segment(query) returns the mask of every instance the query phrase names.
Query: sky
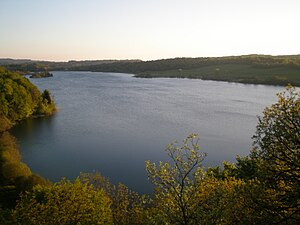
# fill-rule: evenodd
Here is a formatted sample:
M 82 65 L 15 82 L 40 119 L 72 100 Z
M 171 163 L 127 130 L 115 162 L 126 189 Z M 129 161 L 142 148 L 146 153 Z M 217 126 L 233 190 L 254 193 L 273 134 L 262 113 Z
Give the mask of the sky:
M 165 58 L 186 57 L 204 57 L 255 54 L 286 55 L 291 54 L 300 54 L 300 0 L 0 0 L 0 58 L 30 59 L 58 61 L 100 59 L 135 59 L 152 60 Z

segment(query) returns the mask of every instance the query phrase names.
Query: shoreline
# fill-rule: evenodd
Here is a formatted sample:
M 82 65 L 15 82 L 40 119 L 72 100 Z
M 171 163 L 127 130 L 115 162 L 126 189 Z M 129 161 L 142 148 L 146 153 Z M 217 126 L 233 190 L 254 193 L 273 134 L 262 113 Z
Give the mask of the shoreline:
M 257 82 L 243 81 L 242 79 L 241 81 L 225 79 L 217 79 L 209 78 L 197 77 L 179 76 L 164 76 L 146 75 L 148 76 L 137 74 L 133 74 L 133 77 L 137 78 L 148 79 L 157 79 L 161 78 L 178 79 L 183 79 L 198 80 L 209 81 L 224 82 L 240 84 L 255 85 L 262 85 L 275 86 L 284 87 L 290 84 L 290 83 L 285 84 L 275 83 Z M 297 85 L 291 84 L 296 87 L 300 87 L 300 83 L 299 85 Z M 92 70 L 91 72 L 93 72 Z M 300 77 L 300 74 L 299 75 Z

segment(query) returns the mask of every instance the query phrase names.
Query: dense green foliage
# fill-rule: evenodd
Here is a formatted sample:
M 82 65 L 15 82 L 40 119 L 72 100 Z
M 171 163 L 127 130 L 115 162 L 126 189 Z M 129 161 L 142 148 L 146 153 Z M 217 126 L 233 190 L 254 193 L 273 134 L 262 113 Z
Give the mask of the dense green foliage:
M 12 127 L 12 123 L 4 116 L 2 115 L 4 114 L 0 114 L 0 133 L 5 131 L 11 128 Z
M 52 114 L 55 110 L 55 105 L 51 98 L 49 91 L 45 91 L 48 93 L 42 95 L 38 89 L 27 79 L 21 76 L 17 73 L 11 72 L 7 70 L 0 66 L 0 119 L 1 123 L 0 128 L 0 132 L 6 130 L 12 124 L 18 121 L 34 116 L 48 115 Z
M 300 162 L 300 93 L 296 91 L 294 87 L 288 87 L 286 92 L 278 94 L 278 102 L 265 109 L 263 117 L 259 119 L 256 133 L 254 137 L 255 143 L 255 148 L 251 154 L 251 159 L 258 163 L 260 172 L 259 176 L 261 180 L 265 181 L 268 188 L 276 191 L 277 201 L 275 202 L 266 202 L 266 203 L 270 209 L 276 209 L 277 215 L 283 219 L 288 218 L 296 218 L 300 219 Z
M 260 209 L 270 217 L 270 224 L 298 224 L 300 220 L 300 159 L 300 93 L 294 88 L 290 86 L 283 92 L 278 94 L 278 102 L 265 109 L 262 117 L 260 117 L 255 135 L 253 136 L 254 142 L 254 148 L 249 156 L 242 158 L 238 157 L 236 165 L 224 163 L 224 169 L 220 169 L 220 167 L 212 168 L 208 171 L 209 174 L 223 180 L 229 177 L 234 177 L 246 181 L 255 181 L 260 190 L 259 194 L 252 201 L 252 207 L 255 209 Z
M 19 177 L 27 177 L 31 175 L 31 172 L 29 168 L 24 164 L 20 162 L 21 158 L 20 154 L 17 147 L 15 138 L 11 136 L 8 132 L 5 132 L 1 134 L 0 139 L 0 161 L 1 171 L 0 175 L 1 179 L 0 184 L 3 185 L 7 185 L 15 183 L 15 180 Z
M 0 135 L 0 190 L 0 206 L 11 207 L 15 207 L 15 202 L 17 198 L 20 193 L 27 190 L 31 190 L 35 185 L 39 184 L 46 185 L 51 184 L 43 178 L 31 172 L 30 168 L 25 164 L 21 161 L 21 157 L 15 138 L 7 132 L 2 132 Z
M 260 208 L 269 215 L 273 223 L 284 224 L 297 224 L 300 219 L 300 159 L 300 93 L 294 88 L 290 86 L 283 92 L 278 94 L 278 102 L 265 109 L 262 117 L 260 117 L 255 135 L 253 136 L 254 142 L 254 148 L 249 156 L 242 158 L 238 157 L 236 165 L 225 163 L 223 170 L 218 167 L 209 169 L 208 173 L 219 179 L 225 179 L 229 177 L 233 177 L 247 181 L 254 180 L 259 184 L 261 194 L 256 197 L 253 201 L 252 208 Z
M 214 173 L 216 170 L 212 170 L 205 171 L 201 164 L 205 154 L 201 152 L 198 143 L 199 140 L 197 135 L 191 134 L 183 143 L 181 147 L 174 144 L 169 145 L 166 150 L 172 162 L 161 163 L 160 161 L 159 165 L 152 164 L 148 162 L 146 164 L 146 169 L 149 177 L 156 187 L 154 197 L 155 213 L 152 218 L 152 224 L 183 224 L 181 225 L 196 224 L 272 224 L 273 220 L 267 212 L 261 209 L 261 205 L 253 208 L 254 201 L 262 196 L 264 190 L 260 182 L 255 179 L 247 180 L 242 179 L 229 175 L 222 177 Z
M 150 198 L 144 195 L 141 196 L 137 193 L 128 189 L 128 187 L 121 183 L 119 183 L 116 185 L 112 184 L 108 179 L 104 177 L 99 173 L 92 174 L 88 173 L 83 173 L 80 175 L 80 179 L 82 182 L 86 182 L 91 185 L 98 189 L 103 189 L 110 198 L 112 202 L 111 207 L 112 212 L 113 216 L 113 220 L 114 224 L 123 225 L 129 224 L 132 225 L 147 224 L 148 218 L 147 220 L 148 211 L 147 207 L 149 207 L 150 202 Z
M 0 207 L 14 207 L 17 198 L 21 192 L 32 189 L 37 184 L 49 185 L 49 182 L 37 175 L 32 173 L 29 167 L 21 161 L 21 157 L 19 151 L 15 138 L 7 132 L 11 127 L 15 123 L 30 117 L 49 115 L 55 111 L 55 105 L 52 99 L 50 92 L 46 90 L 41 94 L 39 90 L 25 78 L 21 77 L 20 74 L 12 72 L 0 67 L 0 190 Z
M 83 183 L 78 179 L 72 183 L 69 181 L 64 180 L 52 186 L 47 187 L 43 186 L 36 186 L 33 191 L 25 195 L 22 195 L 13 213 L 13 219 L 16 224 L 44 225 L 51 224 L 63 225 L 80 224 L 84 225 L 95 224 L 103 224 L 108 225 L 113 223 L 112 214 L 110 207 L 111 203 L 110 198 L 105 193 L 103 189 L 96 190 L 94 186 L 84 183 Z

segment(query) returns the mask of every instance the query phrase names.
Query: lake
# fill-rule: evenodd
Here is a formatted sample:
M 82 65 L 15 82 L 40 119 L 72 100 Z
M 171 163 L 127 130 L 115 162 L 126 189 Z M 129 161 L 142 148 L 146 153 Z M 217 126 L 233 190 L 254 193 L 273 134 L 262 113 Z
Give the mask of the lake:
M 151 189 L 145 170 L 145 159 L 153 162 L 166 161 L 167 157 L 164 150 L 166 145 L 175 140 L 182 141 L 189 133 L 196 133 L 200 135 L 200 145 L 202 150 L 208 154 L 204 162 L 205 166 L 220 165 L 224 160 L 234 162 L 236 155 L 244 156 L 248 154 L 251 148 L 252 142 L 251 138 L 254 133 L 257 122 L 257 115 L 261 115 L 264 108 L 277 101 L 276 93 L 283 90 L 282 87 L 184 79 L 165 78 L 153 79 L 135 78 L 129 74 L 104 73 L 96 72 L 53 72 L 54 78 L 29 79 L 42 90 L 49 89 L 53 95 L 59 111 L 52 117 L 29 120 L 23 122 L 13 128 L 12 132 L 19 141 L 23 161 L 28 164 L 32 171 L 57 182 L 62 177 L 73 179 L 81 172 L 91 172 L 98 171 L 109 178 L 114 182 L 120 182 L 141 193 L 150 193 Z

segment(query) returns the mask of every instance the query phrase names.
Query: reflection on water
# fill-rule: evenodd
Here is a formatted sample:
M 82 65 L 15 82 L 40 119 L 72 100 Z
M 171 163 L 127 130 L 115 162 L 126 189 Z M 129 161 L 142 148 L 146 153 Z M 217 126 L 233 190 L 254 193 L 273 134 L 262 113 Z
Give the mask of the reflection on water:
M 144 165 L 145 160 L 158 161 L 167 159 L 164 152 L 165 145 L 175 139 L 181 140 L 192 132 L 200 134 L 202 150 L 209 154 L 205 160 L 205 165 L 219 165 L 223 160 L 234 161 L 236 155 L 247 155 L 251 146 L 251 137 L 254 133 L 257 120 L 256 116 L 260 114 L 265 107 L 276 101 L 275 93 L 279 92 L 283 88 L 271 86 L 238 84 L 221 82 L 181 79 L 146 79 L 134 78 L 130 75 L 126 74 L 94 73 L 88 72 L 54 72 L 54 77 L 50 78 L 30 80 L 41 89 L 49 89 L 53 94 L 59 110 L 56 116 L 24 121 L 13 129 L 13 133 L 17 138 L 21 147 L 23 160 L 36 172 L 50 179 L 57 181 L 63 176 L 74 178 L 81 172 L 99 171 L 104 175 L 110 177 L 114 182 L 121 181 L 133 189 L 142 192 L 149 192 L 151 188 L 147 180 Z

